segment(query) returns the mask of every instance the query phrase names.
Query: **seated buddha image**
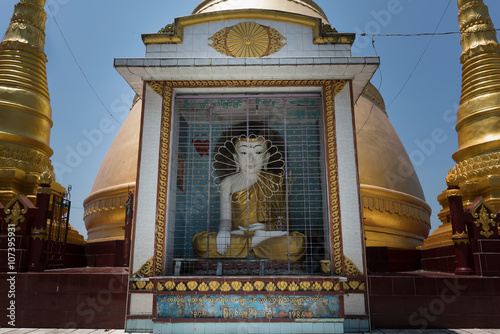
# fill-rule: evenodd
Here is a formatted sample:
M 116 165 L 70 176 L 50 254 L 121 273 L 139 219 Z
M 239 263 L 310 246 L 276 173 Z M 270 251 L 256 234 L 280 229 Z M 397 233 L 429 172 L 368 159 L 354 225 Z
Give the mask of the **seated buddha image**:
M 193 237 L 193 245 L 195 256 L 203 258 L 248 258 L 267 259 L 277 261 L 298 261 L 304 256 L 307 238 L 302 233 L 289 231 L 287 208 L 287 192 L 283 157 L 279 149 L 269 138 L 277 136 L 272 131 L 255 122 L 245 123 L 238 135 L 238 126 L 233 127 L 227 140 L 219 146 L 214 157 L 213 167 L 220 196 L 220 219 L 218 232 L 200 232 Z

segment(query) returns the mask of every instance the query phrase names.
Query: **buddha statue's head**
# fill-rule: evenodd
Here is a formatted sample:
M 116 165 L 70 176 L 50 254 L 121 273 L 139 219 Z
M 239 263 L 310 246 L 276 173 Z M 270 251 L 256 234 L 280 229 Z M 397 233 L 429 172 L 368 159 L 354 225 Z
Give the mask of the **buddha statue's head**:
M 233 158 L 238 170 L 245 174 L 254 174 L 258 173 L 263 169 L 267 169 L 267 164 L 268 164 L 270 155 L 267 149 L 267 140 L 263 137 L 256 137 L 252 134 L 248 137 L 242 136 L 236 139 L 235 146 L 235 153 L 233 153 Z
M 213 166 L 216 177 L 221 179 L 228 175 L 238 172 L 249 174 L 255 174 L 264 170 L 274 174 L 282 174 L 284 171 L 284 165 L 282 151 L 283 139 L 273 130 L 259 122 L 250 121 L 237 124 L 232 127 L 227 131 L 223 133 L 216 146 L 216 151 L 214 155 L 214 159 Z

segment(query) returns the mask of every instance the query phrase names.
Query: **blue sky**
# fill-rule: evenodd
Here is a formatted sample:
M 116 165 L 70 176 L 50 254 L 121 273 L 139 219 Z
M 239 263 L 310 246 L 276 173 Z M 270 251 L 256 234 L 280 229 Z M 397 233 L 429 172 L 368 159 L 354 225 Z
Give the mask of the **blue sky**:
M 72 185 L 72 225 L 86 236 L 83 220 L 83 201 L 89 194 L 100 165 L 129 109 L 134 95 L 126 82 L 113 67 L 114 58 L 144 57 L 145 49 L 141 39 L 141 33 L 154 33 L 177 17 L 189 15 L 201 0 L 168 1 L 150 0 L 137 1 L 127 0 L 46 0 L 54 16 L 49 14 L 46 31 L 46 46 L 48 78 L 54 125 L 51 136 L 51 146 L 55 153 L 51 160 L 67 166 L 64 172 L 56 175 L 62 186 Z M 439 226 L 437 215 L 440 209 L 435 197 L 446 188 L 445 177 L 454 163 L 450 156 L 457 150 L 457 138 L 454 128 L 461 87 L 460 42 L 459 34 L 433 37 L 418 67 L 414 69 L 432 37 L 375 37 L 375 51 L 370 37 L 357 36 L 353 51 L 356 56 L 380 55 L 381 67 L 372 81 L 380 90 L 386 102 L 390 119 L 413 160 L 427 200 L 433 211 L 431 220 L 433 229 Z M 444 17 L 436 32 L 457 32 L 458 28 L 456 0 L 452 0 L 447 10 L 448 0 L 316 0 L 327 15 L 331 24 L 339 31 L 372 34 L 409 34 L 434 32 L 442 16 Z M 110 120 L 113 125 L 89 150 L 87 156 L 68 165 L 66 161 L 68 155 L 81 141 L 86 140 L 85 133 L 99 128 L 103 120 Z M 17 0 L 1 0 L 0 5 L 0 33 L 5 32 Z M 493 22 L 500 28 L 500 0 L 483 0 L 489 7 Z M 86 77 L 81 72 L 56 25 L 56 21 Z M 436 141 L 432 134 L 437 132 L 441 134 Z M 111 112 L 118 122 L 112 119 L 106 108 Z

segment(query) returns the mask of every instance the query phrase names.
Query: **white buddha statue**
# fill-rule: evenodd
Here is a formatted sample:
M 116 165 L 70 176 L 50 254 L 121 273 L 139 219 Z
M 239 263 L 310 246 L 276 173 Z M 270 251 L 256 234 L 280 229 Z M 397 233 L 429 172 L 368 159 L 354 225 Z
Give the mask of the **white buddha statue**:
M 214 258 L 226 257 L 233 258 L 245 258 L 253 256 L 257 258 L 265 258 L 278 261 L 298 261 L 305 253 L 306 238 L 302 233 L 289 231 L 286 217 L 287 206 L 286 185 L 284 181 L 283 162 L 276 146 L 262 136 L 253 134 L 231 138 L 218 152 L 215 157 L 219 167 L 226 165 L 230 172 L 223 176 L 219 185 L 220 197 L 220 220 L 218 233 L 199 232 L 193 239 L 193 247 L 196 256 Z M 274 161 L 275 168 L 268 169 L 270 159 Z M 225 160 L 220 158 L 225 156 Z

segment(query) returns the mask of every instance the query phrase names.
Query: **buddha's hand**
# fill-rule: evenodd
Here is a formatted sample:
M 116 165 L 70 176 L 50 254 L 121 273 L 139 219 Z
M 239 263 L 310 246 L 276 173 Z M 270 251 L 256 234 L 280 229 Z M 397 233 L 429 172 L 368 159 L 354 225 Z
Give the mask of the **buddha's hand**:
M 289 232 L 285 231 L 272 231 L 260 230 L 256 230 L 252 240 L 251 248 L 253 248 L 262 242 L 266 240 L 271 238 L 287 236 Z
M 227 251 L 228 246 L 230 246 L 231 240 L 231 233 L 228 231 L 219 231 L 216 238 L 217 248 L 217 252 L 221 255 L 225 255 Z

